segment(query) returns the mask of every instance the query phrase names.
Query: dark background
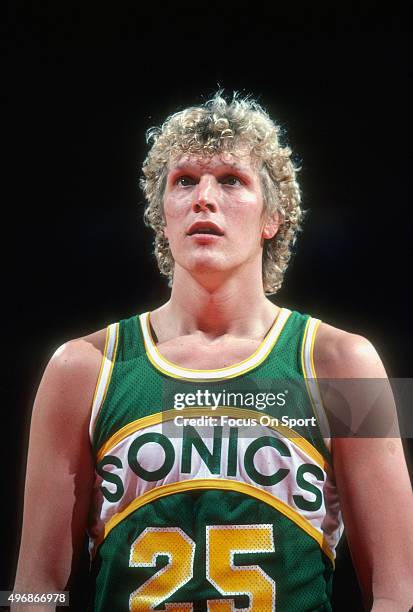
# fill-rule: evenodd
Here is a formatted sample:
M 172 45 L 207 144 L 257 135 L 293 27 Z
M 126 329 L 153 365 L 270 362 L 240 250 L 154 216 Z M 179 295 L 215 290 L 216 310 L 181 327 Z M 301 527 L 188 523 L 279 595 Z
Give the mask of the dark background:
M 66 340 L 99 329 L 112 322 L 153 307 L 167 299 L 168 291 L 151 255 L 152 236 L 142 223 L 143 198 L 137 186 L 145 150 L 144 130 L 161 122 L 172 112 L 205 99 L 219 87 L 253 94 L 282 125 L 299 164 L 304 206 L 310 211 L 277 303 L 314 315 L 336 326 L 368 337 L 376 346 L 391 377 L 410 377 L 411 357 L 412 131 L 411 112 L 413 100 L 409 2 L 381 13 L 374 3 L 347 3 L 346 9 L 300 6 L 258 15 L 252 4 L 225 12 L 219 3 L 210 3 L 203 14 L 189 15 L 171 4 L 160 22 L 164 7 L 153 5 L 151 15 L 136 14 L 129 5 L 106 12 L 60 4 L 27 2 L 3 4 L 2 132 L 3 164 L 1 216 L 2 278 L 2 453 L 1 590 L 12 587 L 17 556 L 26 452 L 32 401 L 45 365 L 56 348 Z M 336 610 L 360 609 L 358 590 L 345 544 L 339 549 L 334 598 Z

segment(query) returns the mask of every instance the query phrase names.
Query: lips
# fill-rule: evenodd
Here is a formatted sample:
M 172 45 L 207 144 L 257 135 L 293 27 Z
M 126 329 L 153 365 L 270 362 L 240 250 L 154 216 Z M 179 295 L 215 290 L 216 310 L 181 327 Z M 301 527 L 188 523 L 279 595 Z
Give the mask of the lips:
M 213 235 L 220 236 L 224 234 L 223 230 L 216 224 L 212 222 L 208 221 L 199 221 L 190 226 L 187 232 L 187 235 L 190 236 L 197 234 Z

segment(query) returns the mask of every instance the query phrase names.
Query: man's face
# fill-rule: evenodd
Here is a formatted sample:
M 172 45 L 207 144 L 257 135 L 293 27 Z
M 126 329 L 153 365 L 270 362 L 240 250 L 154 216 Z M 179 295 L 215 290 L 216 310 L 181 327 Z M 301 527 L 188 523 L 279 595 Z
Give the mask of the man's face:
M 214 275 L 230 272 L 248 262 L 261 262 L 262 252 L 262 239 L 273 237 L 278 229 L 275 223 L 265 222 L 261 184 L 258 172 L 252 164 L 248 154 L 234 156 L 227 153 L 225 156 L 216 154 L 212 157 L 202 157 L 191 155 L 184 155 L 170 164 L 164 198 L 165 231 L 175 263 L 193 274 L 206 273 Z

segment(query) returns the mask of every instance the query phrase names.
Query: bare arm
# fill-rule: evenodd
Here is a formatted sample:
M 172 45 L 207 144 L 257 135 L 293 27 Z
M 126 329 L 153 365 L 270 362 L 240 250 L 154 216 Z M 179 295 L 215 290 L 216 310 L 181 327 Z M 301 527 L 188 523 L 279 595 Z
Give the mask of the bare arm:
M 354 564 L 364 596 L 366 606 L 377 612 L 407 612 L 413 604 L 413 496 L 400 437 L 362 437 L 332 438 L 333 464 L 347 536 Z M 342 379 L 386 379 L 386 372 L 374 347 L 364 338 L 322 324 L 317 335 L 315 350 L 315 366 L 319 378 Z M 389 385 L 378 401 L 372 395 L 377 385 L 352 385 L 347 383 L 339 388 L 350 409 L 354 423 L 360 423 L 371 409 L 381 413 L 384 402 L 387 415 L 395 415 L 394 401 Z
M 20 592 L 52 592 L 64 590 L 75 567 L 83 542 L 87 521 L 92 489 L 94 468 L 88 433 L 90 411 L 102 355 L 104 332 L 99 332 L 88 338 L 70 342 L 58 349 L 46 369 L 36 397 L 32 417 L 25 489 L 22 536 L 14 591 Z M 12 610 L 20 610 L 16 605 Z M 21 608 L 27 611 L 28 605 Z

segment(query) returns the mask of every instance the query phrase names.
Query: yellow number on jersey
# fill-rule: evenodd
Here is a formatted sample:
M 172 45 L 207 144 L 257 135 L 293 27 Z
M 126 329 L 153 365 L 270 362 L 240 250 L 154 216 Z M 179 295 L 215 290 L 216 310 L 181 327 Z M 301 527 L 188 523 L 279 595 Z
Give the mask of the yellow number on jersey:
M 207 526 L 207 557 L 206 572 L 207 578 L 222 595 L 248 595 L 250 603 L 248 610 L 252 612 L 272 612 L 275 608 L 275 583 L 258 565 L 238 566 L 234 565 L 234 554 L 242 553 L 274 552 L 272 524 L 262 524 L 260 525 L 223 525 Z M 231 612 L 235 609 L 234 600 L 214 600 L 208 602 L 208 612 Z
M 239 566 L 234 565 L 234 554 L 242 553 L 274 552 L 272 524 L 262 524 L 260 525 L 223 525 L 207 526 L 206 559 L 207 578 L 222 595 L 248 595 L 250 602 L 248 612 L 273 612 L 275 608 L 276 583 L 257 565 Z M 149 579 L 138 589 L 131 594 L 129 601 L 130 612 L 150 612 L 164 600 L 168 598 L 192 578 L 195 549 L 195 543 L 178 527 L 171 528 L 146 528 L 132 545 L 129 566 L 134 567 L 154 567 L 158 555 L 167 555 L 169 563 Z M 224 600 L 208 600 L 208 612 L 232 612 L 236 609 L 233 598 Z M 172 603 L 165 605 L 164 612 L 193 612 L 193 603 Z
M 133 612 L 148 612 L 152 610 L 164 600 L 168 598 L 179 588 L 189 581 L 193 575 L 193 563 L 195 551 L 195 543 L 179 528 L 174 527 L 170 528 L 148 528 L 144 530 L 131 546 L 129 567 L 153 567 L 156 563 L 157 556 L 166 555 L 170 562 L 163 568 L 157 572 L 138 589 L 131 594 L 129 600 L 129 609 Z M 192 604 L 168 604 L 165 611 L 182 612 L 192 611 Z

